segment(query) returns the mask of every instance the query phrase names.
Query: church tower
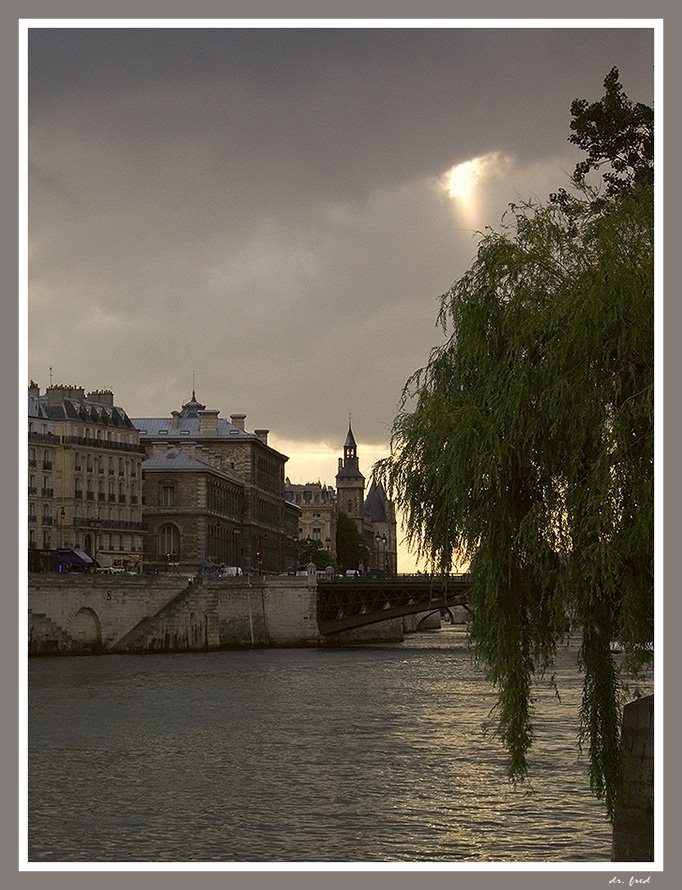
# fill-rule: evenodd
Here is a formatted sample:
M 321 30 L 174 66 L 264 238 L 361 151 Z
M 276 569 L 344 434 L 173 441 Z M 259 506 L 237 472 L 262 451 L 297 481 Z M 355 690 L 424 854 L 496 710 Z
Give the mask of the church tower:
M 339 458 L 336 480 L 337 500 L 337 509 L 351 518 L 356 524 L 361 535 L 363 534 L 363 513 L 365 478 L 360 471 L 356 443 L 349 418 L 349 428 L 343 448 L 343 458 Z

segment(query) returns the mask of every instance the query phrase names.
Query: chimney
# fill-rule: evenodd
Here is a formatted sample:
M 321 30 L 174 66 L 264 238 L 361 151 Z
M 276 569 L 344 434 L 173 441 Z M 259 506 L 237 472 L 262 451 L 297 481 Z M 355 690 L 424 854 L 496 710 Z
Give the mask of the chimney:
M 95 403 L 101 405 L 111 408 L 113 407 L 113 401 L 114 399 L 112 390 L 96 390 L 86 394 L 86 399 Z
M 230 417 L 231 423 L 237 428 L 243 432 L 245 428 L 245 422 L 246 414 L 231 414 Z
M 83 388 L 63 385 L 55 385 L 47 388 L 47 401 L 49 406 L 61 404 L 66 398 L 82 401 L 85 397 Z
M 40 390 L 38 384 L 31 380 L 28 390 L 28 395 L 34 398 L 39 398 Z
M 215 437 L 217 436 L 217 422 L 219 410 L 199 410 L 198 414 L 200 422 L 200 435 Z
M 268 444 L 268 437 L 269 429 L 255 429 L 254 432 L 258 439 L 266 445 Z

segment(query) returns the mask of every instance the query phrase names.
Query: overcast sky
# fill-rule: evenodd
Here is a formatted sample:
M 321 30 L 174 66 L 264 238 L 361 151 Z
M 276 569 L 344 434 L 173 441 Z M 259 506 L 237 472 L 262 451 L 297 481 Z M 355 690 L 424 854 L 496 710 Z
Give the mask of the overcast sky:
M 567 142 L 573 98 L 600 99 L 607 71 L 618 66 L 625 91 L 634 101 L 653 102 L 653 31 L 639 29 L 159 29 L 29 29 L 29 374 L 43 389 L 52 382 L 113 389 L 116 402 L 132 416 L 168 416 L 191 396 L 194 375 L 197 398 L 224 416 L 243 411 L 247 429 L 269 428 L 271 444 L 288 454 L 291 481 L 333 480 L 337 465 L 324 451 L 340 452 L 351 413 L 363 472 L 386 447 L 402 386 L 442 338 L 435 324 L 439 297 L 473 261 L 476 229 L 496 225 L 510 200 L 542 198 L 566 183 L 580 153 Z M 466 196 L 450 197 L 444 185 L 448 170 L 464 164 Z

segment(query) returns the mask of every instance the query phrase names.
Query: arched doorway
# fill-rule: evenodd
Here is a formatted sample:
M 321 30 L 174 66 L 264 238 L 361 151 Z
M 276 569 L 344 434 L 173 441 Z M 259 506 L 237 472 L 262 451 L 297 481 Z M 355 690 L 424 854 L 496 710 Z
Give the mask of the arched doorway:
M 172 565 L 180 562 L 181 557 L 180 548 L 180 534 L 177 526 L 170 523 L 166 523 L 160 527 L 157 534 L 159 561 L 167 565 Z

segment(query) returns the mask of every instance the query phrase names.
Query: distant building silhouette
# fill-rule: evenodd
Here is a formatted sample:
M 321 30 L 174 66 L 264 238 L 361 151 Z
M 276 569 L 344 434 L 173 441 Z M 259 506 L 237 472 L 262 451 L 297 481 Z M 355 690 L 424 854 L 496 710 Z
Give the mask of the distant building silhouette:
M 324 548 L 336 556 L 336 530 L 338 513 L 343 513 L 355 523 L 370 554 L 369 570 L 393 573 L 397 572 L 397 527 L 395 509 L 382 487 L 373 482 L 365 499 L 365 478 L 360 469 L 358 449 L 350 421 L 343 447 L 343 457 L 338 458 L 338 467 L 335 479 L 336 490 L 319 482 L 296 485 L 286 480 L 285 493 L 287 499 L 301 508 L 298 535 L 300 540 L 320 540 Z

